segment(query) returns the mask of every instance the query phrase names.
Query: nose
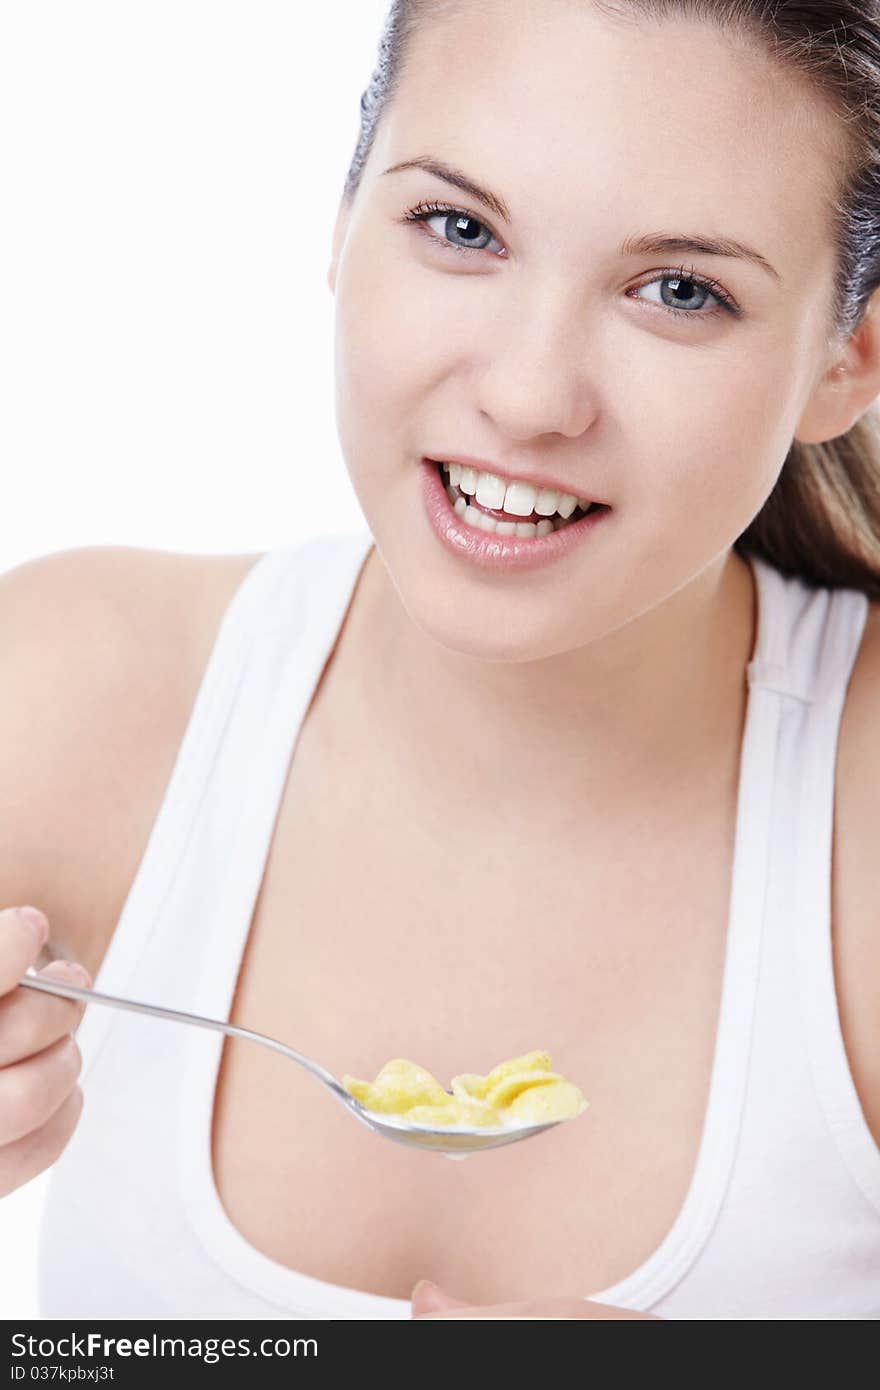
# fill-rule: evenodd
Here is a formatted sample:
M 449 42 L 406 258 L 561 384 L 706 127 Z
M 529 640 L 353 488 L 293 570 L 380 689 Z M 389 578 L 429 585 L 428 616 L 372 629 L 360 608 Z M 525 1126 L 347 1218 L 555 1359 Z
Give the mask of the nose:
M 546 295 L 541 305 L 528 307 L 522 300 L 511 314 L 496 322 L 496 332 L 486 335 L 484 354 L 478 372 L 478 405 L 504 436 L 524 441 L 549 432 L 576 438 L 588 428 L 597 412 L 597 393 L 587 365 L 588 354 L 582 322 L 574 325 L 564 304 L 557 309 Z

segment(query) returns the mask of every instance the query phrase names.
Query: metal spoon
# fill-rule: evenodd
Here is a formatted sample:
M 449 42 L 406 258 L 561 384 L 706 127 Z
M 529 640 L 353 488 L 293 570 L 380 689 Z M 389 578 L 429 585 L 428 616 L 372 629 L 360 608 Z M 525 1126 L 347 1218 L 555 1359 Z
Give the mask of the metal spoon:
M 130 1000 L 27 973 L 18 983 L 22 986 L 69 998 L 104 1004 L 215 1030 L 225 1034 L 259 1043 L 279 1052 L 307 1069 L 362 1123 L 383 1137 L 408 1146 L 429 1150 L 451 1158 L 461 1159 L 479 1151 L 529 1138 L 555 1126 L 559 1121 L 506 1128 L 481 1128 L 436 1129 L 407 1122 L 405 1116 L 380 1114 L 368 1110 L 327 1070 L 287 1045 L 271 1037 L 223 1022 L 176 1010 Z

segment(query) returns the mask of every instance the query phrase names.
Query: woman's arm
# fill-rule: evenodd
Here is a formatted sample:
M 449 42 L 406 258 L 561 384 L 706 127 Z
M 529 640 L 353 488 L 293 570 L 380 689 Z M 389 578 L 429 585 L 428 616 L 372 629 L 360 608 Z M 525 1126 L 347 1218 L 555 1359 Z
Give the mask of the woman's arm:
M 49 918 L 49 938 L 40 963 L 60 955 L 80 961 L 96 977 L 163 798 L 225 604 L 253 557 L 191 555 L 134 548 L 94 546 L 40 556 L 0 575 L 0 907 L 33 903 Z

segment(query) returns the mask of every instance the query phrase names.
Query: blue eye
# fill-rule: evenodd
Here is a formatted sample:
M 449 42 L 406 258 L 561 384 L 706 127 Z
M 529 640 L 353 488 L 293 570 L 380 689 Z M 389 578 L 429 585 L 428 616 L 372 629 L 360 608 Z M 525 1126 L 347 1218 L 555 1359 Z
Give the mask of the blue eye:
M 677 288 L 672 292 L 674 297 L 678 297 L 687 301 L 694 298 L 693 289 L 699 291 L 696 309 L 702 309 L 706 296 L 716 300 L 719 307 L 735 315 L 739 313 L 725 291 L 717 283 L 697 274 L 693 269 L 687 270 L 684 266 L 655 275 L 652 279 L 644 281 L 633 289 L 638 290 L 650 285 L 670 283 Z M 698 313 L 693 309 L 683 310 L 662 302 L 660 306 L 668 312 L 681 316 L 706 318 L 714 315 L 719 309 L 712 309 L 707 313 Z M 685 286 L 685 292 L 680 291 L 679 286 Z
M 405 220 L 427 225 L 434 219 L 444 219 L 443 233 L 439 236 L 432 232 L 427 233 L 437 239 L 440 245 L 452 250 L 466 252 L 486 249 L 484 237 L 488 237 L 489 241 L 495 240 L 487 227 L 465 210 L 438 203 L 420 203 L 417 207 L 407 212 Z M 448 235 L 463 237 L 463 244 L 455 241 L 447 241 L 442 238 Z
M 417 223 L 439 248 L 466 256 L 487 249 L 493 240 L 500 251 L 500 259 L 507 253 L 483 222 L 464 209 L 440 202 L 421 202 L 405 214 L 404 222 Z M 666 313 L 689 319 L 710 318 L 721 310 L 738 317 L 741 313 L 724 287 L 712 279 L 700 274 L 692 267 L 679 266 L 659 273 L 635 287 L 631 294 L 649 285 L 668 282 L 676 286 L 672 296 L 688 301 L 693 298 L 693 286 L 716 301 L 716 307 L 706 312 L 699 312 L 705 303 L 705 297 L 699 300 L 695 309 L 681 309 L 665 303 L 659 305 Z M 442 232 L 438 233 L 429 228 L 433 220 L 443 220 Z M 682 285 L 686 293 L 679 292 Z

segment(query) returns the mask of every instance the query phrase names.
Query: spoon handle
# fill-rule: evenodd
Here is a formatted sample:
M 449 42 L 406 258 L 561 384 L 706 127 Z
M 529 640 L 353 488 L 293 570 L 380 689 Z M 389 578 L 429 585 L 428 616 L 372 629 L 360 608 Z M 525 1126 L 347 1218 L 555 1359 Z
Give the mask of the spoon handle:
M 348 1106 L 352 1098 L 332 1074 L 313 1061 L 289 1046 L 271 1037 L 221 1021 L 181 1011 L 127 999 L 41 977 L 26 975 L 18 981 L 21 986 L 65 997 L 82 1000 L 87 1003 L 98 1003 L 218 1031 L 228 1036 L 241 1038 L 259 1043 L 281 1053 L 304 1067 L 333 1090 Z

